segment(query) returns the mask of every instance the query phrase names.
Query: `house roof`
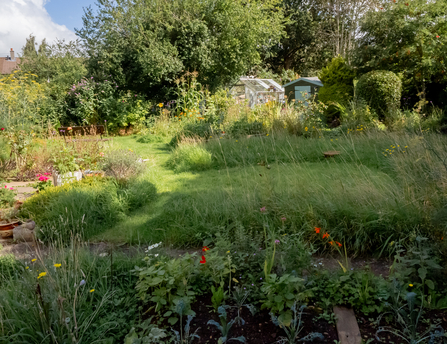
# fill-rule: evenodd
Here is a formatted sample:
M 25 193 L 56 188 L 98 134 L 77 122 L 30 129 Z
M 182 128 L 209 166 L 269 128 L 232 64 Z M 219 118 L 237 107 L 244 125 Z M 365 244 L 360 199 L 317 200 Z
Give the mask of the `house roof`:
M 301 78 L 294 80 L 282 86 L 284 88 L 288 86 L 290 86 L 299 81 L 305 81 L 310 83 L 316 86 L 322 87 L 323 85 L 319 78 L 317 77 L 301 77 Z
M 11 74 L 18 66 L 20 62 L 20 58 L 16 58 L 13 60 L 7 60 L 6 58 L 2 57 L 0 57 L 0 75 L 5 74 Z

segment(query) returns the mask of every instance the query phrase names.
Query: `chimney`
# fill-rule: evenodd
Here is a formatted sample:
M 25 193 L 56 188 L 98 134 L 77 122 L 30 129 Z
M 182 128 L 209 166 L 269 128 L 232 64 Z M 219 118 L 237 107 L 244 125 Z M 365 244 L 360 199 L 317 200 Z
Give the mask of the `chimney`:
M 13 49 L 14 48 L 11 48 L 10 53 L 10 58 L 11 60 L 15 60 L 15 55 Z

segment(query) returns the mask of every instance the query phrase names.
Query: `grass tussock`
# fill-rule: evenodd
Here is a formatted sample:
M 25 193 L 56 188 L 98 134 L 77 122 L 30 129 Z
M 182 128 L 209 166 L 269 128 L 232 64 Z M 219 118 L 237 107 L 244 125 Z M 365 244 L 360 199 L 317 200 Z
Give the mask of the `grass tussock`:
M 24 202 L 20 216 L 34 219 L 39 228 L 39 236 L 41 240 L 48 241 L 55 240 L 60 237 L 67 242 L 72 235 L 80 235 L 85 239 L 87 239 L 126 217 L 130 212 L 155 199 L 156 189 L 153 184 L 145 180 L 135 180 L 122 184 L 108 178 L 86 178 L 81 181 L 67 184 L 56 188 L 50 188 L 35 195 Z

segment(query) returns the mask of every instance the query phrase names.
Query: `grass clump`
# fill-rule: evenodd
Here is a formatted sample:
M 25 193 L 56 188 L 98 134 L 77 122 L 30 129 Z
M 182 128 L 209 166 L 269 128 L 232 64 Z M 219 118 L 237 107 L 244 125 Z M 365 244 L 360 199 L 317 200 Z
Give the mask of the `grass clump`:
M 0 282 L 3 286 L 0 290 L 0 343 L 122 343 L 126 334 L 138 320 L 138 302 L 134 290 L 137 279 L 131 271 L 134 265 L 141 261 L 141 256 L 137 254 L 133 259 L 115 252 L 112 257 L 106 253 L 99 256 L 92 253 L 73 239 L 69 250 L 56 246 L 46 258 L 38 257 L 37 261 L 28 261 L 20 273 L 6 277 L 0 276 Z
M 188 171 L 203 171 L 212 168 L 212 154 L 203 147 L 195 143 L 190 143 L 188 144 L 183 144 L 174 150 L 172 155 L 168 161 L 168 166 L 178 173 Z
M 50 188 L 31 197 L 24 203 L 21 212 L 21 216 L 33 219 L 40 228 L 39 235 L 40 239 L 44 241 L 57 240 L 60 236 L 66 243 L 73 234 L 79 234 L 82 238 L 87 239 L 126 217 L 130 211 L 155 198 L 156 190 L 153 184 L 145 181 L 135 180 L 124 183 L 117 183 L 114 179 L 104 178 L 86 178 L 81 181 L 68 184 L 58 187 Z

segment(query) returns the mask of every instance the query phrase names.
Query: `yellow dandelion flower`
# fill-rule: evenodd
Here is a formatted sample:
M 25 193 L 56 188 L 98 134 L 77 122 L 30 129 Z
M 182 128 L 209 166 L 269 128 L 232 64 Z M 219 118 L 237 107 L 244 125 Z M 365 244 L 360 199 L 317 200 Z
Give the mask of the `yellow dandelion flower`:
M 238 140 L 237 140 L 234 142 L 238 142 Z
M 54 264 L 54 267 L 58 268 L 61 267 L 61 264 Z
M 413 284 L 409 284 L 410 287 L 413 287 Z
M 330 140 L 333 141 L 333 139 Z
M 91 288 L 90 293 L 92 293 L 96 290 L 94 289 L 92 289 Z
M 37 278 L 40 279 L 40 278 L 45 276 L 47 273 L 45 272 L 41 272 L 38 276 Z
M 29 269 L 29 266 L 28 266 L 24 269 Z
M 37 259 L 33 259 L 30 261 L 34 262 L 38 260 Z
M 229 250 L 225 253 L 230 253 L 230 250 Z
M 269 136 L 269 134 L 268 134 L 265 136 Z
M 159 103 L 158 105 L 160 108 L 163 107 L 163 103 Z
M 308 131 L 308 129 L 309 128 L 305 127 L 305 131 Z

